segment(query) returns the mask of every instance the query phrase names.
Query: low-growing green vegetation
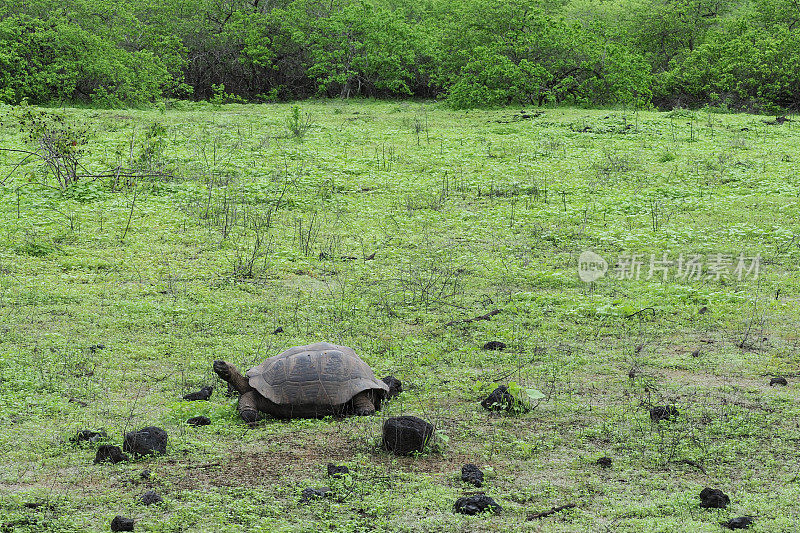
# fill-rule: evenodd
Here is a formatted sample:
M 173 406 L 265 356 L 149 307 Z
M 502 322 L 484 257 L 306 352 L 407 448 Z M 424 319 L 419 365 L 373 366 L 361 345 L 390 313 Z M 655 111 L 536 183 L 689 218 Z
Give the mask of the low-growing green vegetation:
M 798 395 L 799 127 L 796 118 L 679 110 L 663 113 L 632 110 L 520 109 L 469 112 L 417 102 L 335 101 L 261 105 L 225 104 L 222 96 L 216 103 L 178 103 L 156 110 L 95 110 L 0 107 L 0 531 L 105 531 L 116 514 L 135 518 L 137 531 L 720 531 L 720 522 L 742 515 L 755 515 L 754 532 L 798 530 Z M 243 370 L 287 348 L 320 340 L 353 346 L 380 376 L 392 374 L 404 381 L 404 392 L 374 417 L 263 422 L 248 430 L 211 368 L 212 360 L 225 359 Z M 93 465 L 97 443 L 73 443 L 76 430 L 105 428 L 108 444 L 120 445 L 124 431 L 158 425 L 170 434 L 165 456 Z M 378 449 L 383 420 L 404 413 L 433 422 L 439 436 L 422 456 L 396 458 Z M 503 513 L 470 517 L 453 513 L 455 499 L 480 490 L 495 499 Z M 501 383 L 527 403 L 509 413 L 484 411 L 479 403 Z M 722 489 L 732 500 L 727 509 L 700 509 L 698 495 L 705 486 Z M 481 490 L 461 482 L 460 468 L 474 462 L 488 474 Z M 180 397 L 205 385 L 216 386 L 210 401 L 186 402 Z M 332 496 L 299 503 L 303 488 L 333 488 Z M 326 463 L 347 464 L 351 473 L 337 480 L 326 477 Z M 650 408 L 674 405 L 678 415 L 654 422 Z M 151 488 L 165 501 L 145 508 L 135 500 Z M 195 428 L 184 421 L 202 414 L 212 424 Z M 533 515 L 570 504 L 575 506 L 538 518 Z M 482 350 L 489 341 L 503 342 L 502 349 Z M 780 375 L 789 386 L 769 386 Z

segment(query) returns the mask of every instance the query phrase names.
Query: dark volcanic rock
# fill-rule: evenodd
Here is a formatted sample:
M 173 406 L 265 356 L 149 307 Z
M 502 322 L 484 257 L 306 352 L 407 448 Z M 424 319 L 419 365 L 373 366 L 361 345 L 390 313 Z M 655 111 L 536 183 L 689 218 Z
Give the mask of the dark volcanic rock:
M 84 442 L 89 442 L 93 443 L 108 438 L 105 430 L 96 431 L 90 430 L 78 430 L 75 436 L 71 437 L 70 440 L 75 443 Z
M 128 531 L 134 531 L 134 520 L 130 518 L 126 518 L 118 515 L 111 521 L 111 531 L 115 532 Z
M 382 447 L 387 450 L 399 455 L 407 455 L 414 452 L 422 452 L 425 446 L 432 437 L 434 429 L 432 425 L 425 421 L 417 417 L 411 416 L 401 416 L 387 419 L 383 426 Z
M 455 503 L 454 508 L 454 512 L 462 514 L 473 515 L 487 511 L 498 513 L 502 512 L 502 507 L 491 498 L 483 494 L 479 494 L 471 496 L 459 498 Z
M 203 416 L 197 416 L 191 418 L 187 420 L 187 423 L 194 426 L 203 426 L 211 424 L 211 420 L 207 417 Z
M 514 410 L 522 412 L 526 412 L 528 411 L 527 407 L 510 393 L 507 386 L 501 385 L 496 388 L 488 397 L 482 400 L 481 404 L 485 409 L 494 411 L 505 410 L 509 411 Z
M 700 493 L 701 504 L 699 505 L 703 508 L 717 508 L 724 509 L 730 502 L 730 498 L 719 489 L 705 488 Z
M 337 478 L 341 478 L 350 473 L 348 466 L 339 465 L 335 465 L 331 463 L 327 463 L 327 475 L 331 477 Z
M 402 384 L 400 380 L 395 377 L 390 375 L 383 378 L 382 381 L 389 387 L 389 391 L 386 395 L 384 399 L 389 400 L 398 395 L 403 391 Z
M 211 397 L 213 390 L 213 386 L 206 386 L 199 391 L 187 394 L 183 396 L 183 400 L 194 401 L 203 400 L 207 400 Z
M 601 457 L 597 460 L 597 464 L 604 468 L 608 468 L 611 467 L 612 463 L 612 459 L 609 457 Z
M 107 462 L 116 463 L 128 460 L 128 456 L 122 452 L 118 446 L 110 445 L 100 445 L 97 450 L 94 462 L 96 464 Z
M 484 474 L 476 465 L 472 464 L 466 464 L 462 466 L 461 475 L 461 479 L 466 482 L 471 484 L 477 487 L 481 487 L 484 479 Z
M 283 327 L 278 326 L 273 332 L 273 334 L 279 334 L 284 332 L 284 331 Z
M 314 499 L 326 497 L 331 491 L 328 487 L 323 487 L 319 489 L 307 488 L 302 491 L 301 496 L 300 502 L 305 503 Z
M 161 453 L 166 453 L 167 442 L 168 438 L 166 431 L 158 427 L 151 426 L 135 431 L 126 433 L 124 439 L 123 446 L 123 450 L 140 456 Z
M 680 412 L 673 406 L 657 406 L 650 409 L 650 417 L 653 422 L 657 422 L 663 420 L 671 420 L 677 418 Z
M 153 490 L 147 490 L 138 500 L 138 502 L 143 505 L 148 506 L 153 504 L 157 504 L 163 502 L 163 498 Z
M 750 527 L 754 522 L 754 518 L 751 516 L 743 516 L 741 517 L 737 517 L 721 523 L 722 526 L 732 530 L 737 529 L 746 529 Z
M 783 377 L 775 377 L 770 380 L 770 386 L 774 386 L 778 385 L 783 386 L 787 386 L 788 384 L 787 380 Z
M 493 350 L 497 351 L 506 349 L 506 344 L 501 341 L 490 341 L 485 343 L 482 349 L 485 350 Z

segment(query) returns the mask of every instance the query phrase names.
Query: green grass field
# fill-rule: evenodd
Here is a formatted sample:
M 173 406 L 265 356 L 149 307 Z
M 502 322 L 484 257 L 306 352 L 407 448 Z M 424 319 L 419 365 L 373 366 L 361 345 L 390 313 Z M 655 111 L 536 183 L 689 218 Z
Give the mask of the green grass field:
M 800 296 L 800 120 L 768 125 L 774 117 L 705 112 L 556 109 L 454 112 L 435 104 L 330 101 L 289 106 L 180 104 L 158 111 L 59 110 L 80 132 L 82 174 L 92 174 L 64 190 L 36 156 L 15 168 L 32 146 L 18 124 L 21 110 L 0 106 L 0 111 L 0 338 L 0 531 L 105 531 L 116 514 L 136 519 L 136 531 L 679 531 L 718 532 L 730 517 L 754 515 L 753 532 L 800 530 L 800 409 L 798 387 Z M 223 358 L 245 369 L 291 346 L 320 340 L 353 346 L 380 376 L 395 374 L 406 391 L 374 417 L 264 422 L 247 430 L 210 366 Z M 106 428 L 110 444 L 121 445 L 123 432 L 153 424 L 171 436 L 166 456 L 94 466 L 95 446 L 69 442 L 77 430 Z M 403 414 L 420 416 L 435 424 L 438 436 L 429 454 L 399 459 L 379 450 L 382 421 Z M 459 479 L 465 462 L 491 468 L 493 475 L 481 489 L 504 508 L 500 515 L 468 517 L 452 513 L 456 498 L 479 491 Z M 528 414 L 491 414 L 478 404 L 496 385 L 512 383 L 544 393 Z M 580 280 L 578 256 L 588 249 L 608 261 L 606 276 L 591 283 Z M 698 494 L 704 487 L 720 488 L 732 498 L 727 510 L 700 509 Z M 299 504 L 304 487 L 333 487 L 334 497 Z M 652 423 L 648 408 L 675 404 L 679 419 Z M 206 384 L 217 387 L 209 402 L 182 402 L 181 396 Z M 342 481 L 327 479 L 325 464 L 346 464 L 353 474 Z M 135 499 L 152 488 L 165 502 L 145 508 Z M 528 516 L 568 503 L 577 506 L 539 519 Z M 195 429 L 185 419 L 206 414 L 213 424 Z M 481 350 L 492 339 L 506 343 L 505 351 Z M 769 387 L 774 376 L 786 376 L 789 387 Z M 607 470 L 595 462 L 603 455 L 614 459 Z M 499 309 L 490 320 L 463 321 Z

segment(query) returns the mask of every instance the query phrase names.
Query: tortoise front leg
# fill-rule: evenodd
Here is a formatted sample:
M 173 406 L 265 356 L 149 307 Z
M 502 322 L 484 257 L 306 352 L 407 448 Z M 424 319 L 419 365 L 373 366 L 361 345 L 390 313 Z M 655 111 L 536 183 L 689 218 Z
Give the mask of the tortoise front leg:
M 223 380 L 231 384 L 231 386 L 241 394 L 245 394 L 249 391 L 253 390 L 250 386 L 248 381 L 234 366 L 224 361 L 216 360 L 213 364 L 213 371 Z
M 258 396 L 256 390 L 251 390 L 241 395 L 238 405 L 238 410 L 241 417 L 245 423 L 252 427 L 257 421 L 259 416 L 258 409 Z
M 366 416 L 375 414 L 376 409 L 374 405 L 371 391 L 363 391 L 352 398 L 354 414 L 358 416 Z

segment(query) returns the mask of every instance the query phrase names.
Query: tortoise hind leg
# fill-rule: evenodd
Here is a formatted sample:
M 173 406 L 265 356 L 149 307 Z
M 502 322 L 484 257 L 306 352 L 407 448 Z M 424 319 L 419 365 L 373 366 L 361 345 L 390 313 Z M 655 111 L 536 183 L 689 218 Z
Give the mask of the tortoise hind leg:
M 241 394 L 244 394 L 249 391 L 253 390 L 250 386 L 248 380 L 232 365 L 224 361 L 216 360 L 213 364 L 213 370 L 221 379 L 227 382 L 237 391 Z
M 257 401 L 258 403 L 258 397 L 255 390 L 251 390 L 241 395 L 238 405 L 238 410 L 241 417 L 245 423 L 252 427 L 257 421 L 259 417 Z
M 376 409 L 375 408 L 371 391 L 363 391 L 353 397 L 352 402 L 353 404 L 354 414 L 358 416 L 366 416 L 375 414 Z

